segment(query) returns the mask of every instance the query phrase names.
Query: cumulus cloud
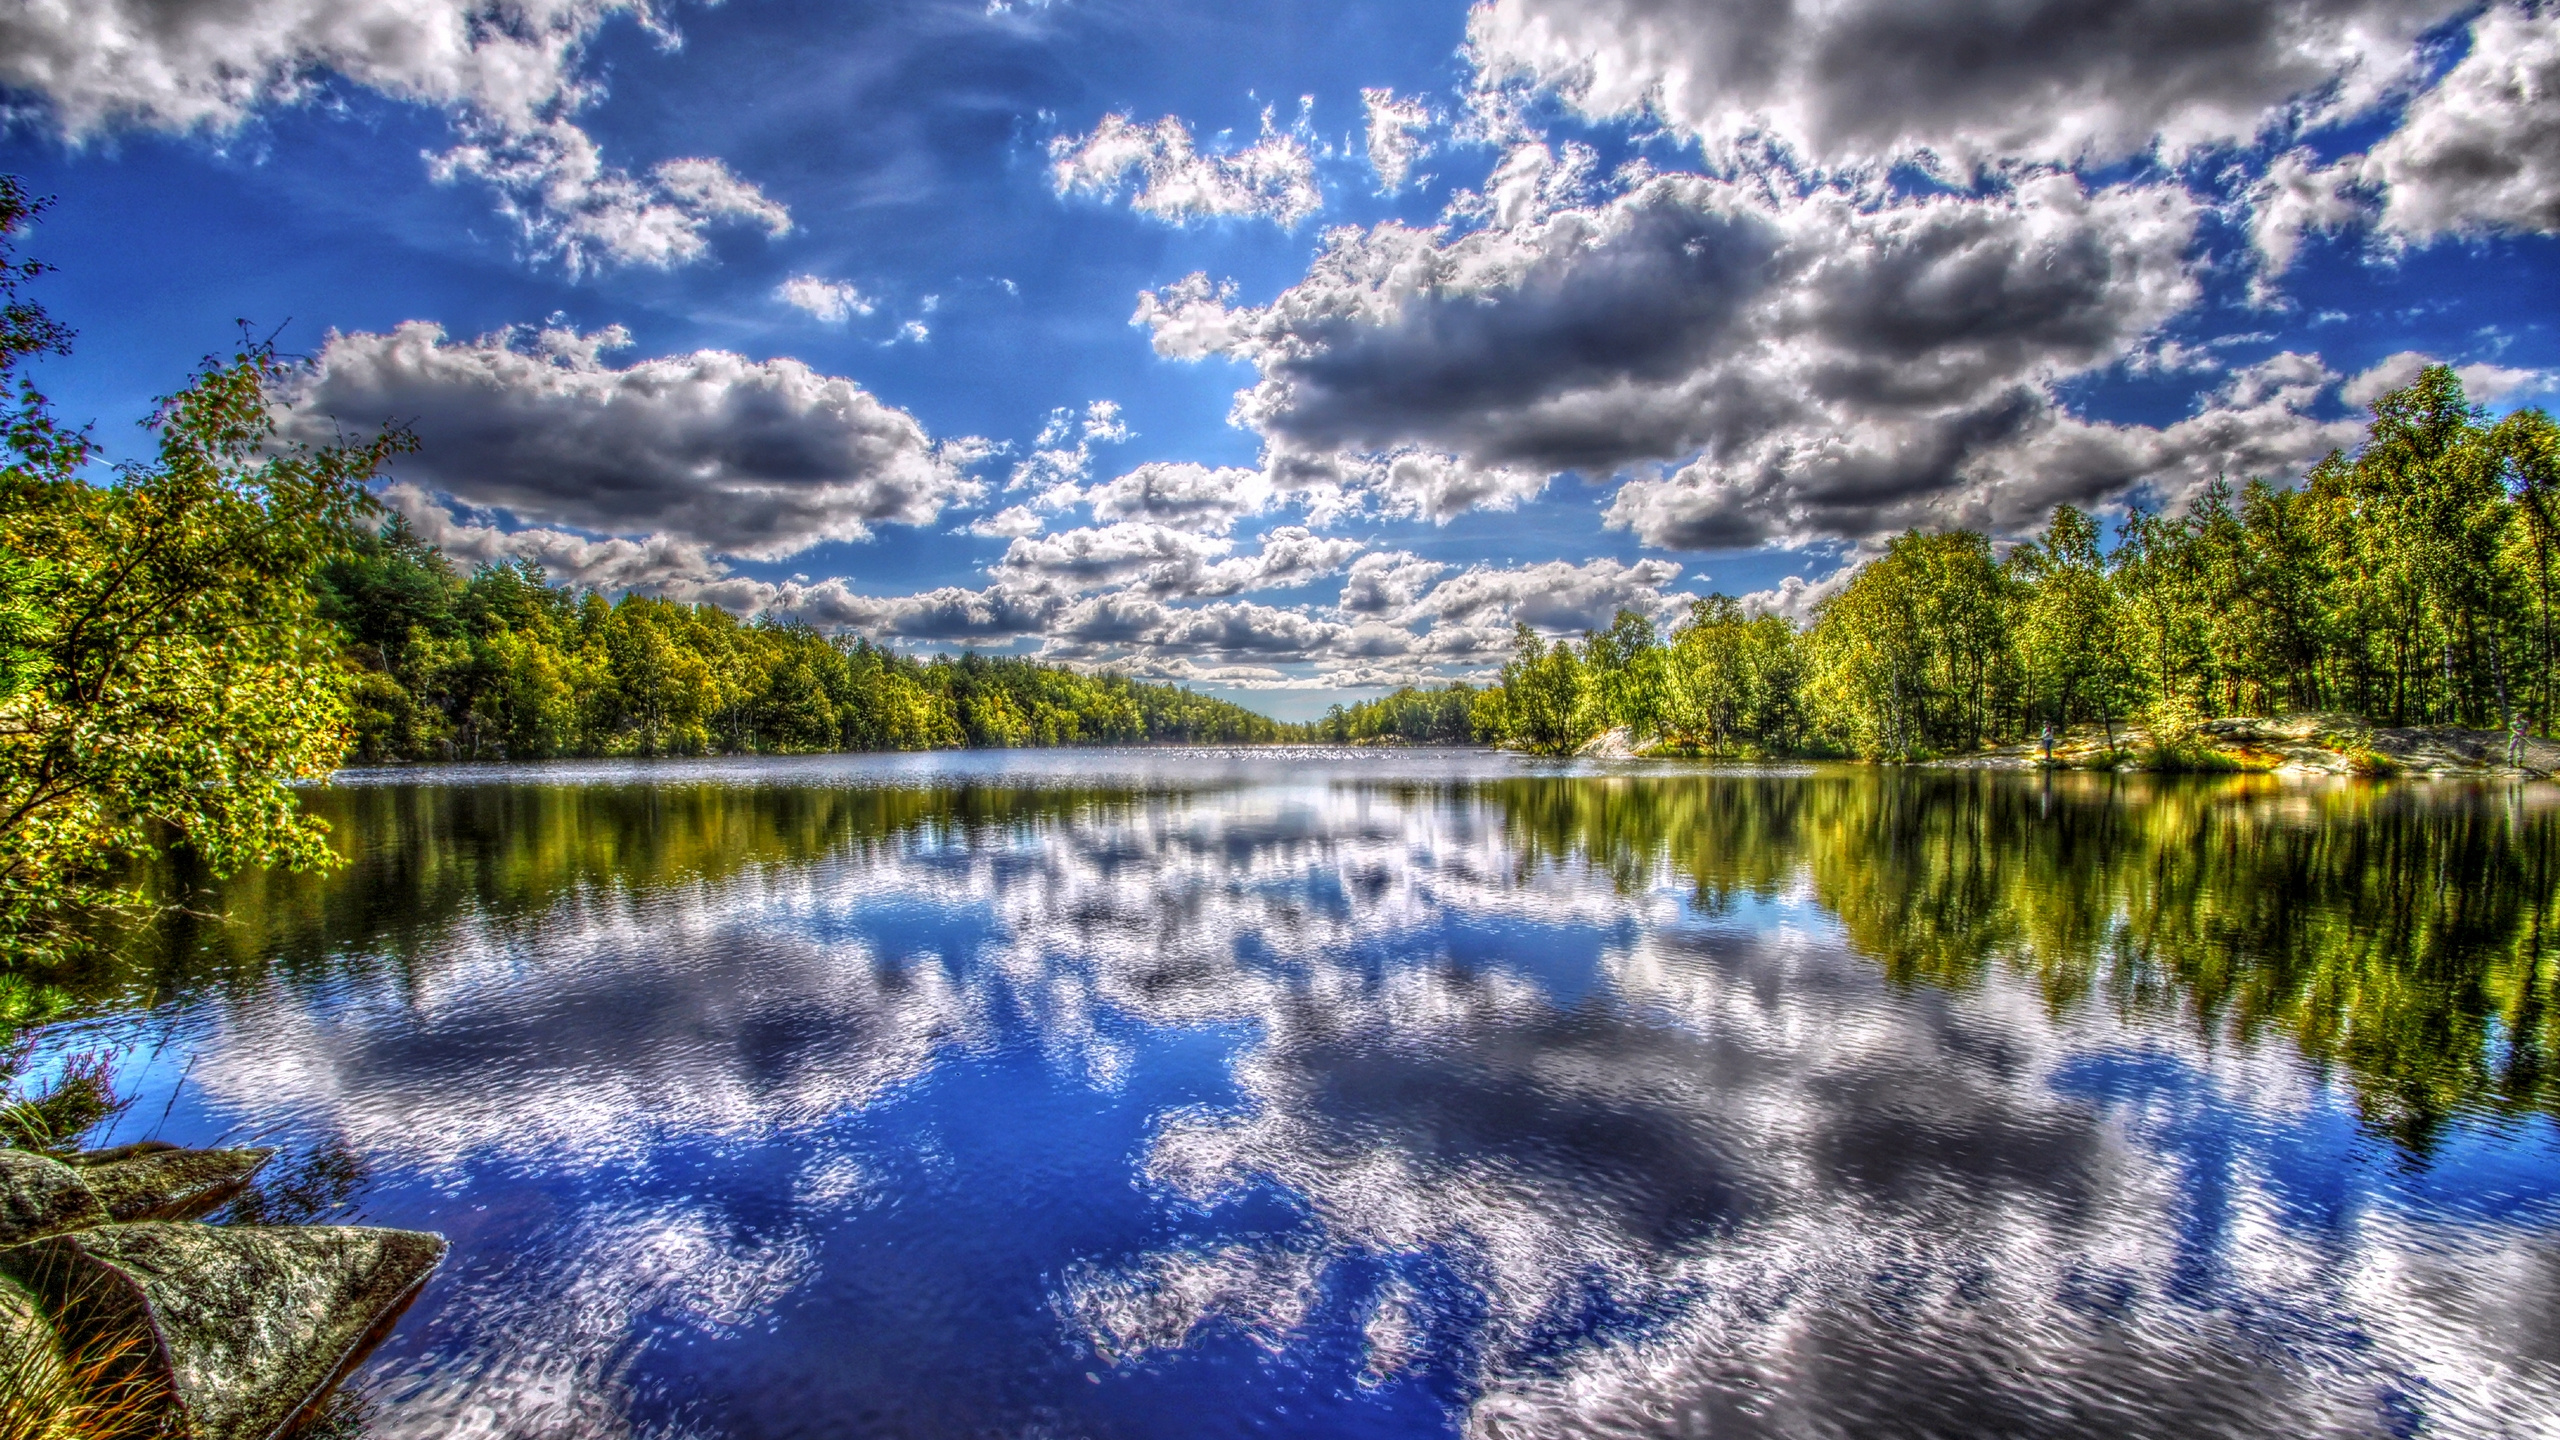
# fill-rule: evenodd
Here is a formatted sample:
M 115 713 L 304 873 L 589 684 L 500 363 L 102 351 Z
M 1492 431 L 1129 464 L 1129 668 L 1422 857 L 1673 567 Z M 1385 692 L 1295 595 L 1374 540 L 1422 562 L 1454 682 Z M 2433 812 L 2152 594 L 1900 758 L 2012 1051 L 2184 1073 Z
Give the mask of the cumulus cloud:
M 1244 601 L 1226 601 L 1191 607 L 1174 606 L 1146 596 L 1125 594 L 1088 598 L 1062 612 L 1043 653 L 1062 658 L 1129 652 L 1144 660 L 1173 655 L 1302 659 L 1325 648 L 1343 628 L 1299 610 Z
M 2315 357 L 2288 352 L 2235 373 L 2189 418 L 2161 428 L 2084 420 L 2030 396 L 1976 434 L 1958 452 L 1913 453 L 1854 443 L 1799 447 L 1772 464 L 1738 466 L 1702 459 L 1662 478 L 1630 481 L 1614 498 L 1605 518 L 1656 545 L 1685 548 L 1737 546 L 1774 538 L 1876 537 L 1911 527 L 1961 527 L 2012 534 L 2038 526 L 2056 505 L 2101 506 L 2140 491 L 2173 508 L 2200 486 L 2221 475 L 2285 477 L 2360 436 L 2360 424 L 2318 419 L 2316 401 L 2338 378 Z M 1927 485 L 1897 484 L 1896 474 L 1943 477 Z
M 102 0 L 19 6 L 0 11 L 0 83 L 35 101 L 20 113 L 77 142 L 121 126 L 219 133 L 234 129 L 262 108 L 306 102 L 330 75 L 397 100 L 446 109 L 463 131 L 463 143 L 430 160 L 439 180 L 475 179 L 493 186 L 536 254 L 560 259 L 575 271 L 613 262 L 665 267 L 699 258 L 712 225 L 743 222 L 779 235 L 791 228 L 787 210 L 714 159 L 678 157 L 638 175 L 606 163 L 572 115 L 601 92 L 581 71 L 585 48 L 608 18 L 628 14 L 671 46 L 676 39 L 643 0 Z
M 2452 0 L 2284 0 L 2234 5 L 2215 0 L 2134 0 L 2097 6 L 2078 0 L 1957 0 L 1917 8 L 1900 0 L 1853 0 L 1825 6 L 1765 5 L 1742 0 L 1485 0 L 1469 16 L 1469 49 L 1483 85 L 1547 87 L 1588 116 L 1652 116 L 1729 157 L 1748 142 L 1773 141 L 1822 167 L 1853 165 L 1923 152 L 1967 165 L 2005 159 L 2066 164 L 2119 159 L 2159 146 L 2170 154 L 2253 137 L 2281 115 L 2312 121 L 2366 111 L 2411 73 L 2418 36 L 2462 8 Z
M 1269 476 L 1260 470 L 1241 467 L 1209 467 L 1187 462 L 1151 462 L 1092 489 L 1087 497 L 1097 521 L 1136 520 L 1205 533 L 1224 534 L 1240 519 L 1260 513 L 1271 505 L 1275 492 Z
M 2370 209 L 2360 192 L 2360 166 L 2354 159 L 2323 167 L 2309 148 L 2296 148 L 2276 157 L 2251 192 L 2250 238 L 2265 266 L 2256 298 L 2267 299 L 2264 280 L 2290 267 L 2305 233 L 2337 231 L 2362 221 Z
M 1452 567 L 1444 563 L 1427 560 L 1406 550 L 1363 554 L 1351 565 L 1338 601 L 1339 608 L 1352 615 L 1374 616 L 1402 613 L 1411 607 L 1438 577 Z
M 629 342 L 621 330 L 505 332 L 457 343 L 431 322 L 409 322 L 386 334 L 333 332 L 281 412 L 287 435 L 326 438 L 340 425 L 405 419 L 425 444 L 401 463 L 401 475 L 475 507 L 503 509 L 520 519 L 613 534 L 652 533 L 717 553 L 760 559 L 785 557 L 825 541 L 865 539 L 877 523 L 929 523 L 947 505 L 975 500 L 982 487 L 960 475 L 911 414 L 887 405 L 849 379 L 821 374 L 795 359 L 755 361 L 724 351 L 700 351 L 614 368 L 601 356 Z
M 2390 356 L 2346 381 L 2340 388 L 2340 398 L 2357 407 L 2368 407 L 2390 392 L 2412 384 L 2426 367 L 2440 362 L 2435 357 L 2416 351 L 2402 351 Z M 2470 400 L 2492 404 L 2515 394 L 2532 392 L 2550 387 L 2555 377 L 2549 372 L 2476 362 L 2454 367 Z
M 1604 557 L 1578 565 L 1559 560 L 1514 568 L 1474 567 L 1440 582 L 1405 610 L 1404 619 L 1431 618 L 1456 627 L 1492 627 L 1506 633 L 1515 622 L 1549 633 L 1565 633 L 1605 626 L 1622 607 L 1660 618 L 1677 612 L 1687 597 L 1666 595 L 1663 590 L 1683 572 L 1679 563 L 1651 558 L 1628 563 Z
M 2367 156 L 2360 175 L 2384 195 L 2382 223 L 2392 233 L 2423 241 L 2442 235 L 2504 230 L 2549 233 L 2560 229 L 2560 10 L 2499 6 L 2474 21 L 2469 53 L 2442 81 L 2410 104 L 2400 126 Z
M 793 590 L 787 597 L 793 614 L 819 628 L 931 642 L 1001 643 L 1041 633 L 1066 602 L 1059 594 L 992 585 L 976 591 L 951 585 L 909 595 L 881 597 L 861 595 L 839 580 Z
M 826 323 L 841 324 L 856 316 L 867 316 L 875 310 L 877 304 L 850 282 L 829 280 L 817 276 L 804 274 L 789 278 L 775 290 L 775 298 Z
M 1176 116 L 1141 125 L 1123 114 L 1108 115 L 1088 136 L 1055 138 L 1050 147 L 1052 185 L 1060 196 L 1083 193 L 1115 198 L 1136 178 L 1130 202 L 1134 210 L 1176 225 L 1223 218 L 1257 217 L 1291 228 L 1323 208 L 1323 197 L 1315 178 L 1313 156 L 1302 133 L 1276 131 L 1266 109 L 1260 138 L 1252 146 L 1230 153 L 1199 154 L 1189 128 Z
M 2307 148 L 2277 156 L 2251 194 L 2251 232 L 2266 271 L 2259 293 L 2292 262 L 2305 232 L 2332 232 L 2368 224 L 2387 247 L 2493 232 L 2560 232 L 2560 12 L 2501 6 L 2482 13 L 2471 25 L 2467 55 L 2435 85 L 2410 100 L 2396 128 L 2370 150 L 2322 166 Z
M 1366 153 L 1383 193 L 1392 194 L 1403 188 L 1416 162 L 1430 151 L 1426 135 L 1437 122 L 1431 108 L 1418 97 L 1398 98 L 1390 88 L 1369 88 L 1361 91 L 1366 119 Z
M 0 82 L 44 99 L 47 118 L 65 135 L 79 140 L 124 123 L 165 130 L 228 130 L 265 105 L 297 103 L 314 95 L 327 73 L 402 100 L 467 107 L 496 121 L 525 127 L 582 91 L 573 67 L 585 43 L 608 17 L 621 13 L 655 23 L 640 0 L 531 0 L 493 5 L 483 0 L 83 0 L 78 4 L 16 4 L 0 17 Z
M 2028 178 L 2002 194 L 1882 202 L 1831 186 L 1775 195 L 1767 185 L 1684 174 L 1640 176 L 1616 197 L 1456 233 L 1390 224 L 1334 232 L 1305 278 L 1264 307 L 1242 307 L 1200 275 L 1142 297 L 1137 316 L 1169 357 L 1223 354 L 1255 363 L 1261 379 L 1239 395 L 1234 415 L 1269 440 L 1274 469 L 1334 463 L 1347 480 L 1384 489 L 1392 507 L 1440 518 L 1473 505 L 1515 503 L 1560 470 L 1604 478 L 1636 466 L 1690 460 L 1770 496 L 1807 483 L 1837 498 L 1833 520 L 1956 486 L 1987 450 L 2061 421 L 2055 383 L 2130 356 L 2160 323 L 2194 303 L 2197 202 L 2175 185 L 2088 188 L 2066 174 Z M 1642 529 L 1650 542 L 1744 544 L 1792 533 L 1763 507 L 1712 529 Z
M 1317 536 L 1303 527 L 1281 526 L 1265 534 L 1256 553 L 1232 557 L 1233 540 L 1147 521 L 1120 522 L 1016 539 L 990 573 L 999 583 L 1026 589 L 1051 589 L 1072 592 L 1119 588 L 1132 595 L 1191 598 L 1224 596 L 1299 585 L 1338 571 L 1363 549 L 1357 541 Z
M 965 528 L 966 533 L 983 537 L 1017 538 L 1038 534 L 1046 528 L 1044 519 L 1025 505 L 1014 505 L 973 522 Z

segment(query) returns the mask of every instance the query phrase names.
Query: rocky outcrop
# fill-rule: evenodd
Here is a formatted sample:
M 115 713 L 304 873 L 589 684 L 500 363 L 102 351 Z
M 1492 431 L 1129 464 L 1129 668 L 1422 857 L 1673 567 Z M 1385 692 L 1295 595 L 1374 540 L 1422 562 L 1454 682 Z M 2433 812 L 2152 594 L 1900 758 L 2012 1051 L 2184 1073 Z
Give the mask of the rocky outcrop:
M 181 1150 L 172 1148 L 79 1167 L 80 1180 L 99 1199 L 115 1222 L 192 1220 L 210 1214 L 244 1190 L 275 1152 L 267 1149 Z
M 1577 757 L 1607 760 L 1622 760 L 1638 758 L 1640 751 L 1628 727 L 1620 726 L 1605 731 L 1582 744 L 1574 753 Z
M 2139 724 L 2118 724 L 2111 738 L 2098 727 L 2081 727 L 2057 738 L 2049 761 L 2053 768 L 2124 770 L 2169 769 L 2221 769 L 2295 775 L 2464 777 L 2515 780 L 2547 779 L 2560 772 L 2560 742 L 2529 736 L 2511 757 L 2507 732 L 2446 727 L 2375 727 L 2341 714 L 2303 714 L 2278 718 L 2232 717 L 2205 720 L 2167 756 L 2160 755 L 2151 732 Z M 2048 764 L 2039 743 L 2029 741 L 1930 762 L 1935 767 L 1973 769 L 2040 769 Z
M 113 1218 L 97 1195 L 89 1189 L 76 1169 L 40 1155 L 0 1148 L 0 1245 L 12 1244 L 46 1234 L 107 1223 Z
M 190 1223 L 240 1192 L 273 1153 L 265 1150 L 189 1151 L 153 1146 L 87 1156 L 69 1164 L 25 1152 L 0 1150 L 0 1343 L 64 1382 L 144 1396 L 165 1421 L 161 1434 L 186 1440 L 270 1440 L 319 1403 L 397 1319 L 444 1256 L 443 1239 L 418 1232 L 346 1226 L 225 1226 Z

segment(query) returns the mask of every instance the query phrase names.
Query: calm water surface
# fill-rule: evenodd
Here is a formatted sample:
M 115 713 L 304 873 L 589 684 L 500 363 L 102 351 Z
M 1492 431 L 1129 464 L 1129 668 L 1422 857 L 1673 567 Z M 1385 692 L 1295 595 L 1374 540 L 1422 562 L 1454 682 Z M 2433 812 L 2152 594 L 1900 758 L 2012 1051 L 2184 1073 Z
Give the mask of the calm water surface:
M 47 1044 L 120 1047 L 143 1094 L 117 1138 L 254 1139 L 288 1148 L 260 1214 L 346 1216 L 446 1233 L 453 1256 L 359 1381 L 374 1437 L 1201 1436 L 2560 1435 L 2560 963 L 2543 942 L 2560 886 L 2560 812 L 2533 790 L 1640 768 L 1563 770 L 1482 754 L 1299 752 L 986 755 L 364 773 L 311 796 L 354 863 L 329 879 L 243 879 L 221 893 L 231 920 L 183 927 L 97 985 L 92 1013 Z

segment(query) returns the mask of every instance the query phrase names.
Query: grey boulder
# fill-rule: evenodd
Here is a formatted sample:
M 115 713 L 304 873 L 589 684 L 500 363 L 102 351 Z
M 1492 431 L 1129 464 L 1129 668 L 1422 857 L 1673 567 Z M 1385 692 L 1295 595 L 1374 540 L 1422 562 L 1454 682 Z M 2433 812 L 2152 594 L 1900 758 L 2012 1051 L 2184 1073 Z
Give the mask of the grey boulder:
M 436 1235 L 364 1227 L 228 1226 L 143 1222 L 60 1233 L 0 1249 L 0 1275 L 17 1283 L 63 1340 L 123 1351 L 135 1378 L 167 1397 L 175 1435 L 202 1440 L 270 1440 L 303 1414 L 385 1335 L 443 1257 L 446 1243 Z

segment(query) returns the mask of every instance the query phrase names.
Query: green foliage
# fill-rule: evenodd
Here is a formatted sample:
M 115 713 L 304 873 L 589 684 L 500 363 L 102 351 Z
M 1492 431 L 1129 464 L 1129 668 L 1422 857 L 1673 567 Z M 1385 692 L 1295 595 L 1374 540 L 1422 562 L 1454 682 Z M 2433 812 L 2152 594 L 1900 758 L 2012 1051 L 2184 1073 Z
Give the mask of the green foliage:
M 2552 729 L 2560 694 L 2560 427 L 2534 409 L 2489 425 L 2448 368 L 2435 367 L 2375 404 L 2366 444 L 2323 461 L 2294 489 L 2259 480 L 2206 486 L 2183 516 L 2129 515 L 2108 547 L 2094 518 L 2060 506 L 2043 533 L 1996 557 L 1989 538 L 1972 532 L 1907 533 L 1841 580 L 1802 629 L 1718 595 L 1699 602 L 1665 646 L 1630 612 L 1576 646 L 1523 632 L 1502 684 L 1479 701 L 1479 735 L 1539 752 L 1569 750 L 1599 729 L 1622 725 L 1676 753 L 1733 756 L 1842 752 L 1907 761 L 2088 726 L 2105 732 L 2105 755 L 2159 769 L 2225 768 L 2230 762 L 2200 737 L 2205 718 L 2333 709 L 2379 725 Z M 2130 747 L 2116 733 L 2124 721 L 2141 721 L 2150 738 Z
M 1404 687 L 1385 697 L 1345 707 L 1337 704 L 1312 726 L 1313 739 L 1338 743 L 1367 743 L 1395 741 L 1411 744 L 1464 744 L 1478 738 L 1478 709 L 1485 693 L 1462 682 L 1436 688 Z
M 1793 752 L 1803 746 L 1804 653 L 1793 626 L 1779 616 L 1746 617 L 1740 602 L 1718 593 L 1693 603 L 1688 621 L 1676 631 L 1663 664 L 1662 736 L 1668 746 L 1696 754 L 1731 756 Z
M 1599 732 L 1604 712 L 1595 701 L 1591 668 L 1568 640 L 1549 646 L 1526 624 L 1516 625 L 1514 658 L 1501 670 L 1500 684 L 1505 700 L 1503 722 L 1507 739 L 1534 754 L 1568 754 Z
M 352 672 L 353 758 L 368 762 L 438 759 L 530 759 L 583 755 L 663 756 L 1097 744 L 1266 742 L 1282 737 L 1282 726 L 1238 706 L 1183 690 L 1011 658 L 972 654 L 926 661 L 784 621 L 744 622 L 722 608 L 627 595 L 616 602 L 551 584 L 538 566 L 488 566 L 462 581 L 443 557 L 395 520 L 357 540 L 317 575 L 320 610 L 338 623 Z
M 91 483 L 87 437 L 53 423 L 41 395 L 22 385 L 8 463 L 0 468 L 0 666 L 9 677 L 0 705 L 0 956 L 21 973 L 81 951 L 97 918 L 139 900 L 119 878 L 135 860 L 181 845 L 214 877 L 252 865 L 325 863 L 321 828 L 300 813 L 294 783 L 329 773 L 347 749 L 345 683 L 336 630 L 320 619 L 307 582 L 316 558 L 334 551 L 371 505 L 363 485 L 404 436 L 320 449 L 276 443 L 269 396 L 284 370 L 270 349 L 251 345 L 225 362 L 211 361 L 150 417 L 157 457 L 121 468 L 110 484 Z M 33 268 L 6 258 L 5 245 L 33 211 L 12 186 L 0 185 L 0 376 L 23 355 L 60 349 L 67 337 L 13 289 Z

